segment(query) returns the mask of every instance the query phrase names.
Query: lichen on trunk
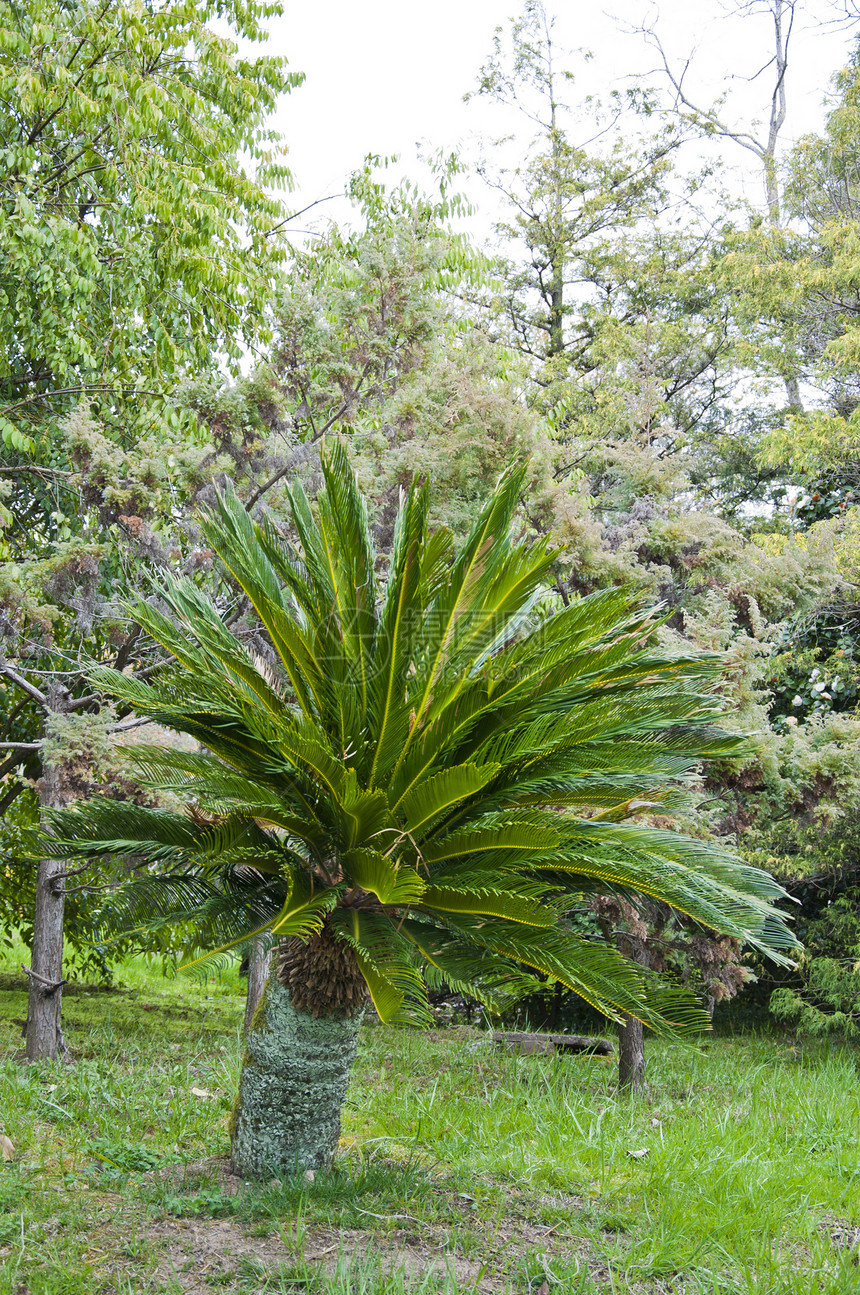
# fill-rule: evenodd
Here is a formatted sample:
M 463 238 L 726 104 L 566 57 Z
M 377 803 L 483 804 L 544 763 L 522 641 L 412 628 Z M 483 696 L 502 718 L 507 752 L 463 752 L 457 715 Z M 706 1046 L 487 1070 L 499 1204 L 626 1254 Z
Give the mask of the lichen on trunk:
M 339 1140 L 341 1111 L 354 1058 L 366 991 L 351 950 L 325 930 L 305 944 L 293 941 L 272 960 L 272 971 L 249 1028 L 238 1096 L 231 1124 L 231 1153 L 235 1171 L 243 1177 L 261 1179 L 329 1165 Z

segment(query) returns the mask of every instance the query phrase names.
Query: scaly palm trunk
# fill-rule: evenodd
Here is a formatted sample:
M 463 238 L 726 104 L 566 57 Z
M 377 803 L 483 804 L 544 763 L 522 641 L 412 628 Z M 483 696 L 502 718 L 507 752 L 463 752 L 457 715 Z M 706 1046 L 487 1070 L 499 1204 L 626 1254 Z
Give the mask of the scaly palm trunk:
M 232 1160 L 235 1171 L 245 1178 L 264 1179 L 328 1165 L 340 1138 L 340 1115 L 355 1054 L 366 989 L 351 949 L 325 931 L 305 944 L 293 940 L 273 960 L 269 979 L 248 1031 L 238 1097 L 231 1125 Z

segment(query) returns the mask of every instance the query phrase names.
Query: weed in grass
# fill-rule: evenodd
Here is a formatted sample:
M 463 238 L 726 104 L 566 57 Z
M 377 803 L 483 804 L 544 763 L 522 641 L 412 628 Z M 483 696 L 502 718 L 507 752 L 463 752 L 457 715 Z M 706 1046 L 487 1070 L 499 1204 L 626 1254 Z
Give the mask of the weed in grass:
M 209 1191 L 201 1191 L 185 1196 L 179 1196 L 169 1193 L 164 1196 L 162 1203 L 165 1213 L 177 1217 L 201 1217 L 218 1218 L 230 1216 L 235 1212 L 233 1198 L 216 1189 Z
M 142 1171 L 151 1170 L 160 1163 L 161 1158 L 157 1153 L 137 1144 L 122 1141 L 114 1142 L 109 1139 L 103 1138 L 90 1142 L 89 1153 L 104 1165 L 122 1174 L 132 1171 Z
M 118 1246 L 117 1253 L 122 1258 L 132 1260 L 139 1264 L 152 1256 L 152 1248 L 149 1242 L 135 1230 L 132 1234 L 121 1241 Z
M 232 1286 L 234 1283 L 234 1275 L 232 1270 L 226 1270 L 219 1272 L 215 1272 L 206 1274 L 204 1279 L 208 1285 L 213 1287 Z
M 309 1230 L 304 1214 L 303 1201 L 299 1200 L 294 1215 L 280 1228 L 280 1233 L 285 1245 L 286 1249 L 299 1259 L 303 1257 L 308 1244 Z
M 595 1289 L 587 1265 L 581 1261 L 550 1257 L 543 1251 L 526 1251 L 516 1262 L 511 1273 L 511 1279 L 515 1291 L 527 1293 L 554 1290 L 570 1295 L 582 1295 Z

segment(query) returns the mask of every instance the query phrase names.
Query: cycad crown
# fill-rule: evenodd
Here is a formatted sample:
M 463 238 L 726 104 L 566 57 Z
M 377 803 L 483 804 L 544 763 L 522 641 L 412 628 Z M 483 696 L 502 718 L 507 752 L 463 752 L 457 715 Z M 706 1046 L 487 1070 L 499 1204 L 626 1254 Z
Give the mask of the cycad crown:
M 444 530 L 429 534 L 427 488 L 414 482 L 401 501 L 387 573 L 380 576 L 362 499 L 341 443 L 323 454 L 324 489 L 313 512 L 299 485 L 289 494 L 296 545 L 266 520 L 256 525 L 229 489 L 202 521 L 207 540 L 255 610 L 281 665 L 272 672 L 234 636 L 211 600 L 189 579 L 168 580 L 160 591 L 169 615 L 142 601 L 132 609 L 137 622 L 177 660 L 168 682 L 145 684 L 108 669 L 96 672 L 96 683 L 138 712 L 201 743 L 200 753 L 146 747 L 132 752 L 139 777 L 178 794 L 195 809 L 171 813 L 99 799 L 53 818 L 54 850 L 91 858 L 108 852 L 134 858 L 146 875 L 127 895 L 159 904 L 152 923 L 196 919 L 205 942 L 231 948 L 257 931 L 304 940 L 321 931 L 350 947 L 382 1020 L 417 1019 L 426 1013 L 425 980 L 466 990 L 491 1003 L 522 986 L 523 968 L 545 972 L 612 1017 L 624 1011 L 656 1026 L 694 1024 L 697 1012 L 683 996 L 665 991 L 606 945 L 574 931 L 568 917 L 589 892 L 654 896 L 701 923 L 782 960 L 794 941 L 772 904 L 782 892 L 768 875 L 701 841 L 624 820 L 637 810 L 660 804 L 698 760 L 734 751 L 737 742 L 711 726 L 719 703 L 706 691 L 719 660 L 703 654 L 676 655 L 654 646 L 655 617 L 627 590 L 596 592 L 551 616 L 541 613 L 554 554 L 544 543 L 515 543 L 511 524 L 524 484 L 521 466 L 506 472 L 458 553 Z

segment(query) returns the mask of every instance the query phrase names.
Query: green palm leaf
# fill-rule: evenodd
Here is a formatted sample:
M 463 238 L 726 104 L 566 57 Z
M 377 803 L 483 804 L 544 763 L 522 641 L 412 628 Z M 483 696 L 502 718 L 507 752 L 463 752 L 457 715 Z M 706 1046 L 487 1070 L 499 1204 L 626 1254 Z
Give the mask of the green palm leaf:
M 602 591 L 550 616 L 541 604 L 555 555 L 546 545 L 517 543 L 513 525 L 525 478 L 522 465 L 507 470 L 457 553 L 447 532 L 427 533 L 428 489 L 413 483 L 402 495 L 387 574 L 379 577 L 367 518 L 342 444 L 323 449 L 324 490 L 313 507 L 297 484 L 289 490 L 290 523 L 282 532 L 268 519 L 254 523 L 229 487 L 201 519 L 202 529 L 228 580 L 248 599 L 281 665 L 273 676 L 248 652 L 214 603 L 190 580 L 164 580 L 157 602 L 135 605 L 138 623 L 173 656 L 173 667 L 149 683 L 101 669 L 92 681 L 137 714 L 197 740 L 197 752 L 143 748 L 128 755 L 138 777 L 188 803 L 188 812 L 146 809 L 99 799 L 53 815 L 45 853 L 96 860 L 109 852 L 126 858 L 135 878 L 104 904 L 104 922 L 131 921 L 142 934 L 171 921 L 196 924 L 199 948 L 230 950 L 256 932 L 308 941 L 321 932 L 349 949 L 382 1019 L 427 1019 L 423 973 L 495 1003 L 518 995 L 534 973 L 557 980 L 612 1017 L 627 1013 L 657 1028 L 688 1028 L 703 1020 L 696 1005 L 599 942 L 585 940 L 567 925 L 567 916 L 595 891 L 620 895 L 634 904 L 654 896 L 710 929 L 737 937 L 780 962 L 795 945 L 779 910 L 780 887 L 724 850 L 635 820 L 649 810 L 669 811 L 703 759 L 737 753 L 740 741 L 719 731 L 718 656 L 669 651 L 656 640 L 662 613 L 625 588 Z
M 498 774 L 500 766 L 487 761 L 482 765 L 464 763 L 442 770 L 414 786 L 397 801 L 393 808 L 408 825 L 412 837 L 420 839 L 440 817 L 447 814 L 483 790 Z
M 364 848 L 352 850 L 343 857 L 344 869 L 352 884 L 373 895 L 384 905 L 412 907 L 422 901 L 426 888 L 424 882 L 416 871 L 407 865 L 399 865 L 386 856 L 376 851 Z

